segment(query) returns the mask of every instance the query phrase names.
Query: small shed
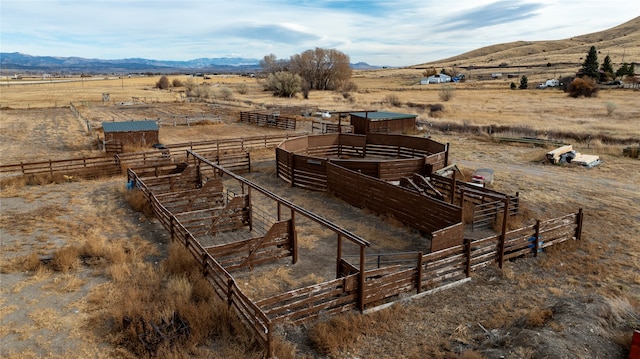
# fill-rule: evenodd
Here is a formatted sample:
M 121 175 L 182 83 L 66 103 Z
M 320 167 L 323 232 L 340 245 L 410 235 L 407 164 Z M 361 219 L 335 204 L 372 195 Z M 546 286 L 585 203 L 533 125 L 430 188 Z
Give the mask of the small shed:
M 383 133 L 388 134 L 400 134 L 415 130 L 416 122 L 417 115 L 388 112 L 356 112 L 350 113 L 350 120 L 355 134 Z
M 103 122 L 102 126 L 105 138 L 105 143 L 125 145 L 150 146 L 159 142 L 159 126 L 154 120 L 145 120 L 143 121 L 111 122 Z

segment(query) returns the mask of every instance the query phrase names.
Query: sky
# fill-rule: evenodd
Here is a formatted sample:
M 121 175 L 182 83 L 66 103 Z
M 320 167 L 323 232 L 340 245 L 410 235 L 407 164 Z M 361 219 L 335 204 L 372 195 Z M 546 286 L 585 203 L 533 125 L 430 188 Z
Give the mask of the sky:
M 557 40 L 608 29 L 640 16 L 640 0 L 534 0 L 530 1 L 432 0 L 375 1 L 365 0 L 146 0 L 119 1 L 115 0 L 0 0 L 0 52 L 17 52 L 37 56 L 52 56 L 109 59 L 138 58 L 185 61 L 198 58 L 235 57 L 260 59 L 272 53 L 281 60 L 315 47 L 339 50 L 350 56 L 351 63 L 362 62 L 380 66 L 408 66 L 446 58 L 485 46 L 514 41 Z

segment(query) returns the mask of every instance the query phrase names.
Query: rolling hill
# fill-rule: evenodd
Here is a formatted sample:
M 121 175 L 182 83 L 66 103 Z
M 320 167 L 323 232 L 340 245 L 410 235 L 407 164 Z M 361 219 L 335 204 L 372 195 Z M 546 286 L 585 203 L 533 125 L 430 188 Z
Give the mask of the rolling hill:
M 582 63 L 591 46 L 595 46 L 599 53 L 599 58 L 603 58 L 608 54 L 611 58 L 614 66 L 618 66 L 623 62 L 640 62 L 640 16 L 627 22 L 606 30 L 561 40 L 539 41 L 519 41 L 488 46 L 474 50 L 452 57 L 413 66 L 413 68 L 448 67 L 485 67 L 546 66 L 550 64 L 560 70 L 579 67 Z

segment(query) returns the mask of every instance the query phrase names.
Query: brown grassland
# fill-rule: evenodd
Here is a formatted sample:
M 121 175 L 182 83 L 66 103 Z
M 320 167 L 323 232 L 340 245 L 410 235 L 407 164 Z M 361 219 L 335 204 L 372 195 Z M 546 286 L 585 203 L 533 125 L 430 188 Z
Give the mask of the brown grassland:
M 392 69 L 356 72 L 352 79 L 358 88 L 348 93 L 312 91 L 308 100 L 274 98 L 261 87 L 258 79 L 227 75 L 198 80 L 212 93 L 207 100 L 187 102 L 176 87 L 169 92 L 153 89 L 158 78 L 142 77 L 85 80 L 65 83 L 15 84 L 0 86 L 0 164 L 101 154 L 96 147 L 99 130 L 87 135 L 87 126 L 68 109 L 72 101 L 83 115 L 97 123 L 113 119 L 172 118 L 176 116 L 220 115 L 221 122 L 195 126 L 166 126 L 161 128 L 160 141 L 170 143 L 265 134 L 265 129 L 237 123 L 238 112 L 281 105 L 338 110 L 384 110 L 419 114 L 420 126 L 413 135 L 428 136 L 451 145 L 451 159 L 467 173 L 478 167 L 492 167 L 496 174 L 494 188 L 509 193 L 519 192 L 525 207 L 521 221 L 550 218 L 585 209 L 584 240 L 547 248 L 540 256 L 510 261 L 501 269 L 494 265 L 472 274 L 472 282 L 370 314 L 349 313 L 291 328 L 281 328 L 275 350 L 279 358 L 620 358 L 627 356 L 633 330 L 640 329 L 640 167 L 636 159 L 621 156 L 623 146 L 640 145 L 640 91 L 632 89 L 602 89 L 597 97 L 572 99 L 559 90 L 509 90 L 509 80 L 469 81 L 453 85 L 451 100 L 440 100 L 440 86 L 420 86 L 421 69 Z M 263 358 L 264 351 L 252 336 L 216 296 L 198 270 L 190 254 L 171 241 L 139 196 L 126 190 L 124 177 L 93 180 L 76 180 L 51 183 L 45 179 L 2 178 L 0 197 L 0 352 L 1 358 L 113 358 L 155 357 L 170 358 Z M 403 230 L 397 223 L 347 206 L 324 195 L 289 188 L 275 177 L 273 150 L 252 152 L 252 180 L 388 249 L 403 250 Z M 605 162 L 592 169 L 541 163 L 548 148 L 500 143 L 487 133 L 471 129 L 478 126 L 509 127 L 501 136 L 519 136 L 532 134 L 572 143 L 579 152 L 600 155 Z M 299 264 L 242 274 L 244 284 L 250 296 L 263 296 L 277 291 L 283 286 L 322 281 L 322 271 L 299 278 L 292 273 Z M 142 347 L 134 329 L 142 320 L 158 324 L 177 313 L 188 321 L 192 331 L 149 352 Z M 301 224 L 300 245 L 303 261 L 312 256 L 323 233 Z M 444 111 L 432 114 L 408 104 L 444 104 Z M 216 91 L 226 86 L 233 91 L 233 99 L 216 99 Z M 244 95 L 235 90 L 241 82 L 249 87 Z M 110 93 L 110 102 L 102 103 L 102 93 Z M 395 105 L 388 102 L 390 94 L 399 98 Z M 127 104 L 136 96 L 143 104 Z M 615 111 L 607 111 L 607 103 L 615 103 Z M 546 79 L 547 72 L 533 76 Z

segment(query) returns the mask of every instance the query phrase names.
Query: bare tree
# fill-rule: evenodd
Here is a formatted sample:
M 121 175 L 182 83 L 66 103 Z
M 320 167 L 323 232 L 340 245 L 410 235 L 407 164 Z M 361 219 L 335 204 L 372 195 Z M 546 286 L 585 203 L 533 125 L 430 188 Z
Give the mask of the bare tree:
M 277 72 L 288 71 L 289 65 L 289 61 L 282 59 L 277 59 L 276 55 L 270 54 L 265 56 L 259 63 L 262 69 L 263 73 L 267 74 L 274 74 Z
M 334 49 L 327 49 L 317 48 L 314 50 L 307 50 L 300 54 L 291 56 L 290 64 L 290 68 L 292 72 L 297 74 L 308 83 L 310 89 L 323 90 L 335 90 L 341 88 L 343 84 L 349 80 L 351 76 L 350 60 L 348 55 Z

